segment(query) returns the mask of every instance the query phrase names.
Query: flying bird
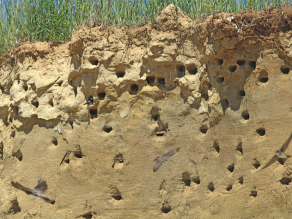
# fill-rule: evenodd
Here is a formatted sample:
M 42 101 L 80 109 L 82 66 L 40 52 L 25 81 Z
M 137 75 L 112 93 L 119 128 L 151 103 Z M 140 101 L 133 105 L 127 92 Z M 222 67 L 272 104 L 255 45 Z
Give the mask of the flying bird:
M 45 180 L 39 179 L 37 184 L 36 187 L 32 189 L 25 187 L 20 184 L 16 182 L 11 181 L 12 186 L 23 191 L 28 195 L 34 199 L 41 199 L 49 203 L 54 204 L 55 202 L 54 200 L 50 200 L 50 199 L 42 195 L 47 189 L 48 188 L 47 184 Z
M 93 97 L 91 96 L 90 96 L 84 105 L 88 105 L 86 106 L 88 107 L 94 103 Z
M 291 141 L 292 137 L 292 132 L 290 136 L 287 140 L 283 145 L 280 150 L 276 150 L 275 153 L 275 154 L 271 159 L 262 169 L 265 169 L 266 168 L 273 163 L 278 159 L 280 158 L 284 159 L 284 161 L 290 157 L 292 156 L 290 155 L 286 155 L 284 152 L 287 148 Z
M 157 119 L 158 127 L 156 127 L 154 131 L 155 133 L 164 132 L 170 131 L 170 129 L 168 129 L 168 122 L 164 124 L 163 123 L 161 119 L 160 120 L 160 116 L 159 115 Z
M 166 154 L 161 157 L 158 157 L 153 160 L 157 162 L 156 163 L 153 167 L 153 172 L 155 172 L 159 169 L 163 162 L 167 161 L 167 159 L 179 151 L 179 148 L 175 148 L 177 149 L 174 149 L 170 151 Z
M 72 153 L 80 155 L 81 157 L 84 156 L 86 156 L 80 151 L 67 151 L 64 156 L 60 164 L 61 165 L 66 157 L 68 155 Z

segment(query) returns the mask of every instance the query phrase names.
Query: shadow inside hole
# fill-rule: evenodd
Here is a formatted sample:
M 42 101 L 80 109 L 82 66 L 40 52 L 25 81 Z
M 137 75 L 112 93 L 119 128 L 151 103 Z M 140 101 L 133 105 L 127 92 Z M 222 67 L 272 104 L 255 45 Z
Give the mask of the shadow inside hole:
M 230 185 L 225 189 L 228 191 L 230 191 L 232 189 L 232 185 Z
M 288 74 L 289 72 L 289 68 L 284 66 L 285 67 L 281 67 L 280 69 L 283 74 Z
M 74 153 L 74 157 L 78 158 L 82 158 L 83 157 L 81 153 Z
M 260 166 L 260 165 L 259 161 L 255 160 L 253 164 L 253 165 L 257 170 Z
M 287 177 L 283 177 L 280 181 L 281 184 L 285 185 L 289 185 L 289 184 L 291 181 L 291 179 Z
M 246 61 L 244 60 L 238 60 L 237 63 L 239 65 L 245 65 Z
M 249 114 L 247 110 L 246 110 L 242 112 L 242 118 L 245 120 L 249 120 L 249 116 L 250 118 Z
M 177 66 L 176 68 L 178 72 L 177 77 L 180 78 L 185 76 L 185 67 L 182 65 Z
M 257 195 L 257 191 L 254 190 L 253 192 L 252 190 L 250 196 L 256 197 Z
M 98 93 L 98 99 L 100 100 L 104 100 L 106 95 L 106 93 L 104 92 L 100 92 L 102 93 Z
M 63 81 L 60 81 L 56 84 L 59 86 L 61 86 L 63 83 Z
M 212 193 L 214 190 L 214 186 L 213 182 L 210 182 L 208 186 L 208 188 Z
M 146 79 L 146 81 L 148 85 L 152 85 L 155 81 L 155 77 L 153 76 L 147 76 Z
M 157 121 L 159 116 L 161 115 L 152 115 L 152 119 L 155 121 Z
M 251 69 L 255 70 L 256 66 L 256 61 L 249 61 L 249 65 Z
M 82 217 L 86 219 L 91 219 L 92 218 L 92 214 L 89 212 L 90 213 L 83 214 Z
M 208 130 L 207 126 L 205 125 L 201 126 L 200 129 L 201 133 L 206 134 Z
M 196 75 L 197 71 L 197 67 L 194 65 L 189 66 L 187 67 L 187 71 L 188 71 L 190 75 Z
M 198 176 L 194 178 L 193 177 L 192 181 L 197 184 L 200 184 L 200 177 Z
M 165 78 L 158 78 L 158 83 L 163 85 L 164 83 L 165 85 Z
M 282 158 L 277 159 L 277 161 L 282 165 L 284 165 L 284 159 Z
M 49 104 L 52 106 L 50 107 L 54 107 L 53 100 L 54 99 L 50 99 L 49 102 Z
M 73 90 L 75 97 L 77 96 L 77 86 L 75 86 L 74 85 Z
M 120 195 L 116 195 L 112 196 L 115 200 L 122 200 L 122 196 Z
M 116 75 L 118 78 L 121 78 L 125 76 L 125 72 L 117 72 Z
M 223 59 L 218 59 L 217 63 L 218 65 L 222 65 L 223 63 Z
M 262 83 L 266 83 L 268 80 L 268 74 L 266 70 L 264 68 L 262 71 L 261 69 L 260 75 L 258 77 L 258 81 Z
M 160 133 L 156 133 L 156 136 L 160 137 L 164 136 L 164 132 Z
M 104 128 L 103 126 L 103 131 L 107 133 L 110 133 L 112 131 L 112 127 L 106 126 Z
M 238 66 L 234 65 L 229 67 L 229 71 L 232 73 L 236 71 L 237 67 Z
M 23 86 L 24 91 L 27 91 L 28 89 L 27 83 L 24 83 Z
M 98 60 L 94 59 L 92 59 L 88 61 L 93 65 L 98 65 L 99 64 Z
M 221 84 L 222 83 L 224 82 L 224 77 L 217 77 L 216 79 L 217 83 Z
M 138 91 L 138 85 L 136 84 L 132 84 L 130 88 L 131 88 L 131 90 L 135 92 L 136 91 Z
M 243 177 L 239 177 L 241 178 L 238 178 L 239 183 L 242 185 L 243 183 Z
M 220 152 L 220 150 L 219 143 L 216 141 L 215 140 L 213 146 L 218 153 Z
M 190 181 L 190 176 L 189 172 L 184 172 L 182 175 L 182 180 L 186 186 L 190 186 L 191 180 Z
M 234 170 L 234 164 L 230 164 L 232 165 L 229 165 L 227 169 L 231 172 L 235 171 Z
M 15 130 L 12 130 L 10 136 L 12 138 L 14 138 L 16 133 Z
M 12 156 L 16 157 L 20 162 L 21 160 L 22 162 L 23 156 L 21 152 L 19 148 L 17 152 L 12 154 Z
M 240 90 L 239 92 L 239 96 L 242 97 L 246 96 L 245 95 L 245 91 L 244 90 Z
M 97 118 L 98 111 L 97 108 L 91 108 L 89 111 L 89 112 L 91 116 L 91 118 Z
M 240 152 L 242 155 L 243 153 L 242 146 L 242 142 L 241 142 L 236 146 L 236 150 Z
M 39 102 L 38 101 L 34 101 L 33 103 L 32 101 L 32 105 L 36 107 L 37 109 L 39 106 Z
M 264 128 L 260 128 L 255 131 L 261 136 L 264 136 L 265 134 L 265 129 Z
M 221 105 L 223 110 L 223 112 L 225 112 L 229 106 L 229 102 L 227 98 L 223 98 L 221 101 Z
M 170 206 L 163 206 L 161 209 L 162 213 L 168 214 L 166 213 L 168 213 L 172 210 Z
M 52 138 L 52 142 L 56 147 L 58 144 L 58 142 L 56 138 L 54 137 Z

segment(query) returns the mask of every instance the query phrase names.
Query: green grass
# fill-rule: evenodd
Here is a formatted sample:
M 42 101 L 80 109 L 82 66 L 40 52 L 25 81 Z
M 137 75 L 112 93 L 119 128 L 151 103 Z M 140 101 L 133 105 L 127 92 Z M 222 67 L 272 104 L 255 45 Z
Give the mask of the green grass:
M 209 15 L 215 12 L 238 12 L 249 9 L 258 10 L 269 6 L 278 7 L 281 5 L 281 0 L 247 0 L 244 6 L 244 0 L 149 0 L 57 0 L 0 0 L 0 53 L 9 49 L 19 42 L 30 40 L 49 41 L 61 41 L 70 39 L 73 31 L 79 26 L 86 25 L 90 23 L 104 26 L 129 25 L 127 26 L 139 25 L 148 20 L 153 21 L 157 14 L 169 4 L 173 4 L 181 8 L 187 15 L 193 19 L 200 17 Z M 282 2 L 288 5 L 288 0 Z

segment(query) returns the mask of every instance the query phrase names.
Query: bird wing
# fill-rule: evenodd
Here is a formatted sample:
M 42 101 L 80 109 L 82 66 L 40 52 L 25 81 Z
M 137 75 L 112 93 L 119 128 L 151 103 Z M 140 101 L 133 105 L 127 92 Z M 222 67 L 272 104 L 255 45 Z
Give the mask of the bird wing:
M 262 170 L 266 168 L 273 163 L 278 159 L 278 156 L 274 155 L 274 157 L 260 170 Z
M 65 158 L 68 154 L 72 153 L 72 151 L 67 151 L 64 156 L 60 164 L 61 165 Z
M 160 117 L 159 115 L 157 119 L 158 125 L 158 131 L 164 130 L 163 129 L 163 124 L 160 118 Z
M 41 195 L 41 196 L 38 197 L 45 201 L 49 203 L 54 204 L 55 202 L 56 201 L 51 201 L 50 199 L 46 197 Z
M 164 161 L 159 160 L 158 159 L 156 163 L 153 167 L 153 172 L 155 172 L 159 169 L 163 162 Z
M 16 182 L 11 181 L 12 186 L 25 192 L 28 194 L 32 193 L 31 189 L 23 186 L 20 184 Z
M 177 149 L 174 149 L 170 151 L 166 154 L 161 157 L 164 159 L 166 159 L 170 157 L 179 151 L 179 148 L 175 148 Z
M 292 137 L 292 132 L 290 136 L 285 143 L 283 145 L 280 150 L 283 152 L 286 150 L 291 141 Z
M 37 186 L 33 189 L 31 190 L 33 190 L 40 196 L 46 191 L 48 187 L 46 182 L 45 180 L 39 179 L 38 182 Z

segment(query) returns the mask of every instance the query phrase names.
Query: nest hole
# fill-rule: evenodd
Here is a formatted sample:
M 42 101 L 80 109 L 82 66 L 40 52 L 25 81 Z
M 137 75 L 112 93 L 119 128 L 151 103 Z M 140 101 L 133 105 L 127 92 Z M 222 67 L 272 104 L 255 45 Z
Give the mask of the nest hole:
M 224 112 L 226 111 L 229 106 L 229 102 L 227 98 L 226 97 L 221 100 L 221 105 Z
M 116 75 L 118 78 L 121 78 L 125 76 L 125 72 L 124 71 L 122 72 L 117 72 Z
M 280 158 L 276 160 L 282 165 L 284 165 L 284 159 Z
M 208 130 L 207 126 L 205 125 L 201 126 L 200 129 L 201 133 L 206 134 Z
M 23 156 L 21 152 L 19 148 L 17 152 L 12 154 L 12 156 L 16 157 L 20 162 L 21 160 L 22 162 Z
M 92 59 L 88 61 L 93 65 L 97 66 L 99 63 L 97 59 Z
M 226 190 L 229 191 L 232 189 L 232 185 L 228 185 L 230 186 L 226 187 Z
M 162 213 L 168 214 L 166 213 L 168 213 L 172 210 L 170 206 L 163 206 L 161 209 Z
M 223 63 L 223 59 L 218 59 L 217 62 L 218 65 L 222 65 Z
M 152 85 L 155 81 L 155 77 L 153 76 L 147 76 L 146 79 L 146 81 L 148 85 Z
M 250 196 L 255 197 L 257 196 L 257 191 L 253 190 L 252 192 L 251 190 Z
M 104 128 L 103 126 L 103 131 L 107 133 L 110 133 L 112 131 L 112 127 L 106 126 Z
M 26 81 L 23 85 L 23 88 L 25 92 L 26 90 L 27 92 L 28 88 Z
M 52 142 L 56 147 L 58 144 L 58 142 L 56 138 L 54 137 L 52 138 Z
M 115 200 L 122 200 L 122 196 L 120 195 L 116 195 L 112 196 Z
M 242 143 L 241 141 L 236 147 L 236 150 L 240 152 L 242 154 L 243 154 Z
M 289 184 L 291 181 L 291 179 L 287 177 L 283 177 L 280 181 L 281 184 L 285 185 L 289 185 Z
M 237 63 L 239 65 L 245 65 L 246 61 L 244 60 L 238 60 Z
M 89 212 L 90 213 L 83 214 L 82 217 L 86 219 L 91 219 L 92 218 L 92 214 Z
M 266 70 L 262 70 L 259 75 L 258 77 L 258 81 L 262 83 L 266 83 L 268 80 L 268 74 Z
M 194 178 L 193 177 L 192 181 L 197 184 L 200 184 L 200 177 L 198 176 Z
M 39 106 L 39 102 L 38 101 L 34 101 L 33 103 L 32 101 L 32 105 L 36 107 L 37 109 Z
M 214 186 L 213 182 L 210 182 L 208 186 L 208 188 L 212 193 L 214 190 Z
M 106 93 L 105 92 L 102 92 L 98 93 L 98 99 L 100 100 L 104 100 L 106 95 Z
M 245 95 L 245 91 L 244 90 L 240 90 L 239 92 L 239 96 L 242 97 L 246 96 Z
M 164 136 L 164 133 L 157 133 L 156 136 L 160 137 Z
M 158 83 L 163 85 L 164 83 L 165 85 L 165 78 L 159 78 L 158 81 Z
M 176 68 L 178 72 L 177 77 L 180 78 L 185 76 L 185 67 L 182 65 L 178 65 Z
M 280 68 L 280 69 L 283 74 L 288 74 L 289 72 L 289 67 L 284 66 Z
M 222 83 L 224 82 L 224 77 L 217 77 L 216 79 L 217 83 L 221 84 Z
M 255 160 L 253 164 L 253 166 L 256 168 L 254 169 L 258 169 L 260 166 L 260 164 L 258 160 Z
M 138 91 L 138 85 L 136 84 L 132 84 L 130 87 L 131 91 L 136 92 Z
M 257 134 L 261 136 L 264 136 L 265 134 L 265 129 L 264 128 L 260 128 L 256 130 Z
M 220 152 L 220 149 L 218 141 L 214 141 L 213 146 L 218 153 Z
M 59 81 L 58 83 L 57 81 L 57 84 L 60 88 L 63 83 L 63 81 Z
M 249 61 L 249 65 L 251 69 L 255 70 L 256 68 L 256 61 Z
M 155 121 L 157 121 L 159 116 L 161 115 L 152 115 L 152 119 Z
M 190 176 L 189 172 L 184 172 L 182 175 L 182 181 L 184 182 L 185 186 L 190 186 L 191 180 L 190 181 Z
M 232 73 L 236 71 L 237 67 L 238 66 L 234 65 L 229 67 L 229 71 Z
M 231 172 L 235 171 L 234 170 L 234 164 L 232 164 L 228 166 L 227 169 Z
M 187 67 L 187 71 L 188 71 L 190 75 L 196 75 L 197 73 L 197 67 L 194 65 L 190 65 L 192 66 Z
M 239 177 L 241 178 L 238 178 L 239 183 L 242 185 L 244 181 L 243 178 L 244 177 Z
M 250 116 L 247 110 L 246 110 L 242 112 L 242 118 L 245 120 L 249 120 Z
M 98 110 L 97 112 L 97 108 L 91 108 L 89 111 L 90 115 L 93 116 L 97 116 Z
M 78 158 L 79 159 L 83 157 L 82 154 L 83 153 L 74 153 L 74 157 Z

